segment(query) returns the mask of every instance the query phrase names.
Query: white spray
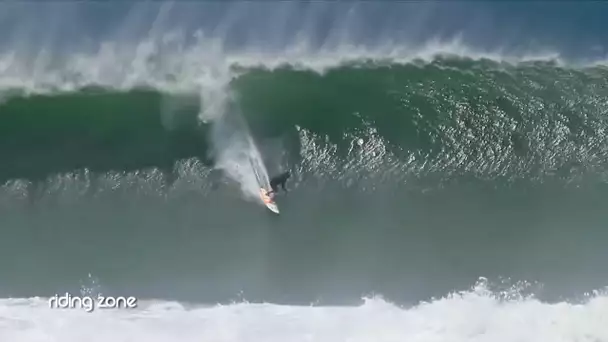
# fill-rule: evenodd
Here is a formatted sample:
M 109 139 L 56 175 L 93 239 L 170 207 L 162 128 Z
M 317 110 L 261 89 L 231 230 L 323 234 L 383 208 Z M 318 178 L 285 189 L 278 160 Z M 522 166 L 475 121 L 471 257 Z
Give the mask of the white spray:
M 225 172 L 228 176 L 239 184 L 246 199 L 261 201 L 259 193 L 260 186 L 269 189 L 269 178 L 260 153 L 252 137 L 248 126 L 233 95 L 228 88 L 228 86 L 208 88 L 201 93 L 202 109 L 199 118 L 205 122 L 212 122 L 210 139 L 215 157 L 215 167 Z

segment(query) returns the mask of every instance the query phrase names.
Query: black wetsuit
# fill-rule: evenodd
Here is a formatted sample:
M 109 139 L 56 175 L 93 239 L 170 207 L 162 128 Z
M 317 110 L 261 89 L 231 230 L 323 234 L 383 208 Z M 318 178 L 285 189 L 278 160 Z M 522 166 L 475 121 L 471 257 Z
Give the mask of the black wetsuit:
M 279 175 L 274 177 L 270 180 L 270 185 L 272 189 L 271 193 L 275 193 L 278 192 L 279 186 L 280 185 L 284 191 L 287 191 L 285 184 L 287 180 L 291 175 L 289 171 L 284 172 Z

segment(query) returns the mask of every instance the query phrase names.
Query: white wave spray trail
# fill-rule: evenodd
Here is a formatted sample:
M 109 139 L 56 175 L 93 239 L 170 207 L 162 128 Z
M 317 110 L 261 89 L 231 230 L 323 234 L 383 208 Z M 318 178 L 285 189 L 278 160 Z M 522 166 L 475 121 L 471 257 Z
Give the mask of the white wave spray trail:
M 201 92 L 202 108 L 199 119 L 212 123 L 210 138 L 215 158 L 215 167 L 223 171 L 226 175 L 239 184 L 242 192 L 248 200 L 260 200 L 259 187 L 269 188 L 269 178 L 261 155 L 253 139 L 248 126 L 237 104 L 232 95 L 226 87 L 215 88 L 215 90 Z

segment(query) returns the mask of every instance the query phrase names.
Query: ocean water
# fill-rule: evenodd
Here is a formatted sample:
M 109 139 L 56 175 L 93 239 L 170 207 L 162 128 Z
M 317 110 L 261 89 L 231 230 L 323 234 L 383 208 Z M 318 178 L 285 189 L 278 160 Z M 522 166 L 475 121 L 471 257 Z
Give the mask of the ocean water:
M 607 4 L 587 2 L 403 2 L 221 3 L 174 2 L 66 3 L 11 2 L 0 5 L 0 112 L 0 341 L 431 341 L 608 341 L 608 228 L 608 131 Z M 137 308 L 53 308 L 51 298 L 67 294 L 77 298 L 136 297 Z M 277 195 L 280 216 L 267 211 L 257 197 L 257 181 L 291 169 L 288 191 Z

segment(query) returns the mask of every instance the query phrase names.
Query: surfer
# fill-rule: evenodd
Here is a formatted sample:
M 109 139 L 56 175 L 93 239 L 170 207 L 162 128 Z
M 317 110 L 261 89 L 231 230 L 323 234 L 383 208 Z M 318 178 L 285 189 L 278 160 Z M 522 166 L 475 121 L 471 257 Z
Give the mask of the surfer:
M 283 190 L 283 191 L 287 192 L 287 190 L 285 186 L 286 182 L 291 175 L 290 171 L 286 171 L 274 177 L 270 180 L 270 185 L 272 189 L 272 190 L 268 191 L 266 194 L 272 198 L 279 190 L 279 186 L 281 186 Z

